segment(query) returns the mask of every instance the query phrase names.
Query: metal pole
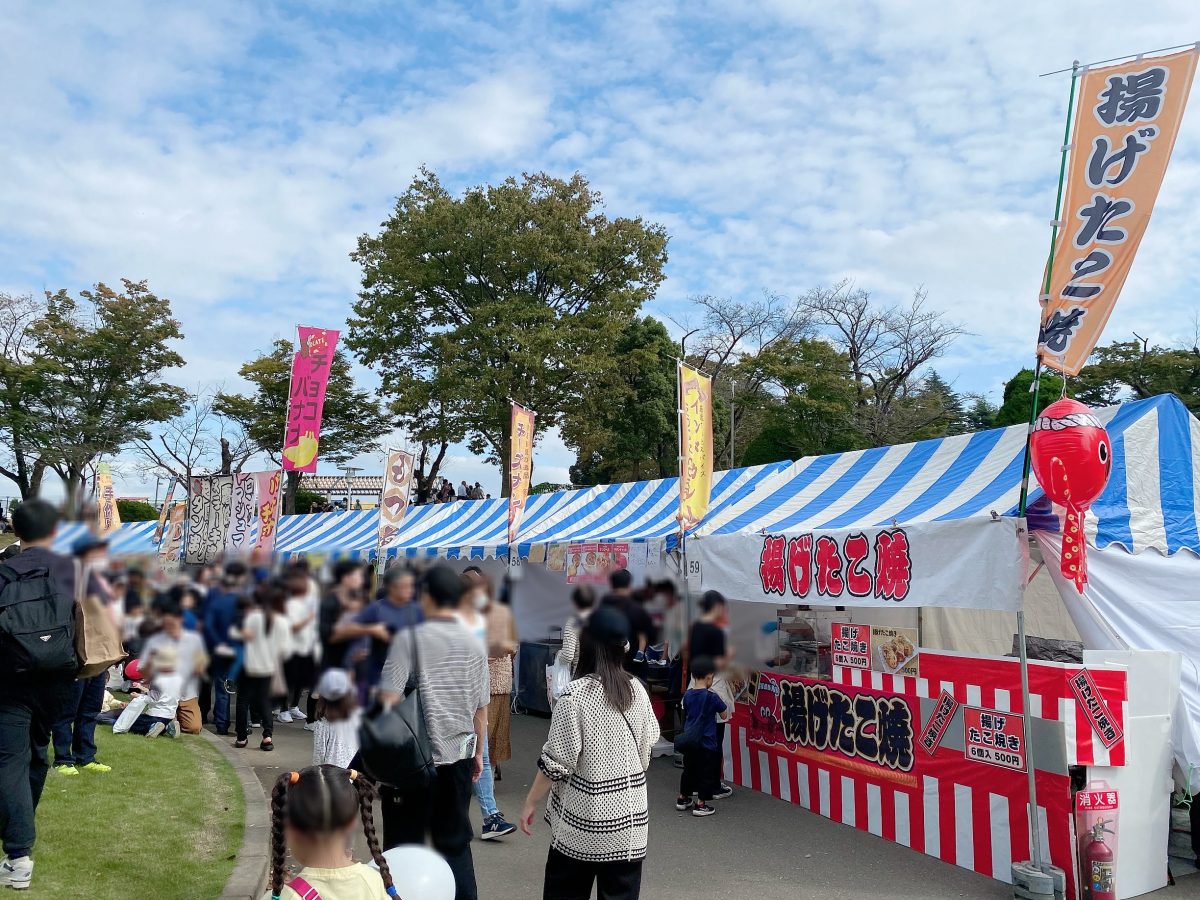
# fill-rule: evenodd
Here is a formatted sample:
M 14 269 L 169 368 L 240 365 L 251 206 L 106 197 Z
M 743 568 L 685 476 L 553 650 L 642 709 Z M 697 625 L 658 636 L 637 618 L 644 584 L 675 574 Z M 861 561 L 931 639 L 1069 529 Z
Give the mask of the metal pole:
M 684 631 L 685 635 L 689 633 L 692 620 L 692 609 L 690 589 L 688 580 L 686 542 L 686 531 L 682 517 L 682 486 L 684 457 L 683 452 L 683 419 L 682 396 L 682 361 L 677 361 L 677 420 L 680 500 L 679 535 L 681 567 L 683 582 L 684 616 L 685 616 Z M 685 342 L 681 340 L 681 353 Z
M 1043 858 L 1037 799 L 1036 766 L 1033 754 L 1031 702 L 1025 620 L 1023 604 L 1017 613 L 1017 621 L 1025 746 L 1027 754 L 1031 864 L 1045 873 L 1049 868 L 1049 861 Z M 1055 247 L 1057 240 L 1070 141 L 1076 89 L 1080 66 L 1076 59 L 1071 67 L 1072 75 L 1067 114 L 1062 144 L 1058 185 L 1050 246 L 1040 303 L 1043 321 L 1049 296 Z M 1018 518 L 1024 520 L 1026 515 L 1031 464 L 1031 440 L 1037 416 L 1043 361 L 1039 345 L 1031 390 L 1033 394 L 1025 447 L 1018 513 Z M 1028 529 L 1022 524 L 1023 539 L 1028 540 Z

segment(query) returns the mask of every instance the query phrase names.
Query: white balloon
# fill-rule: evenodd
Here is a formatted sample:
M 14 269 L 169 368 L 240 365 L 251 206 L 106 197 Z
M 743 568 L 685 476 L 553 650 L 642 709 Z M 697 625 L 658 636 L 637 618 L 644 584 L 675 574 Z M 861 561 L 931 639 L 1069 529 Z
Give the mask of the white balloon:
M 456 886 L 452 870 L 442 857 L 425 846 L 417 845 L 400 845 L 384 852 L 384 857 L 388 864 L 397 893 L 402 900 L 455 900 Z

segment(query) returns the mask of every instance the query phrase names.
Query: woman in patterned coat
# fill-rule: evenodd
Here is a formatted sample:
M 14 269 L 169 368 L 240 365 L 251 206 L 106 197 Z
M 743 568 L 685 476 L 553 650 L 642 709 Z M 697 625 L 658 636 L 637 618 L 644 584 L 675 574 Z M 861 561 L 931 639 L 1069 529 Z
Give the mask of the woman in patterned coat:
M 551 829 L 551 844 L 545 870 L 543 900 L 587 900 L 596 884 L 600 900 L 638 900 L 648 838 L 648 809 L 646 777 L 651 747 L 659 739 L 659 727 L 644 686 L 622 669 L 629 631 L 628 622 L 619 611 L 602 607 L 591 614 L 581 634 L 580 658 L 575 678 L 554 707 L 549 735 L 539 759 L 539 769 L 520 818 L 520 828 L 529 835 L 539 802 L 549 794 L 544 817 Z

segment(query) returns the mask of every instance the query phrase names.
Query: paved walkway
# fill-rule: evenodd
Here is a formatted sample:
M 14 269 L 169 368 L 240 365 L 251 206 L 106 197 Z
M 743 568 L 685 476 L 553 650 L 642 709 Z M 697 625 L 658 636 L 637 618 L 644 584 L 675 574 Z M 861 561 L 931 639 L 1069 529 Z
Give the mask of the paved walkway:
M 719 805 L 720 813 L 703 821 L 674 811 L 678 772 L 668 760 L 655 760 L 650 774 L 651 824 L 650 854 L 645 867 L 643 896 L 657 900 L 717 900 L 752 897 L 762 900 L 808 900 L 815 897 L 848 900 L 879 896 L 895 900 L 938 900 L 942 898 L 1011 898 L 1009 886 L 941 862 L 754 791 L 740 790 Z M 538 819 L 532 839 L 519 833 L 499 842 L 472 844 L 482 900 L 529 900 L 540 895 L 541 874 L 548 844 L 545 824 Z M 503 767 L 503 779 L 496 787 L 500 808 L 514 820 L 523 802 L 547 728 L 547 720 L 531 716 L 514 716 L 512 728 L 514 759 Z M 311 736 L 298 725 L 276 725 L 276 752 L 267 755 L 251 748 L 245 752 L 268 793 L 279 773 L 311 764 Z M 1200 875 L 1151 896 L 1165 900 L 1200 900 Z

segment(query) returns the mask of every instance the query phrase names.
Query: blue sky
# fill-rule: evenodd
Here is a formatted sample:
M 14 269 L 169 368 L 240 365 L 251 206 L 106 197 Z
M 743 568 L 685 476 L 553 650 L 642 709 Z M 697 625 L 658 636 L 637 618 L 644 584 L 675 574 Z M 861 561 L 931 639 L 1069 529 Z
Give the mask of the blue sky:
M 849 276 L 883 302 L 904 301 L 918 285 L 970 330 L 937 366 L 960 390 L 992 392 L 1033 354 L 1038 283 L 1047 244 L 1068 80 L 1036 76 L 1053 68 L 1200 39 L 1200 7 L 1188 2 L 1010 4 L 887 2 L 690 2 L 324 3 L 86 4 L 15 1 L 0 7 L 3 189 L 0 193 L 0 289 L 23 292 L 140 277 L 172 300 L 187 337 L 181 349 L 190 364 L 172 379 L 186 386 L 237 385 L 237 366 L 301 322 L 343 324 L 359 275 L 348 255 L 358 234 L 377 228 L 420 164 L 431 166 L 453 190 L 530 170 L 586 173 L 615 213 L 664 223 L 671 236 L 668 276 L 649 312 L 687 318 L 687 297 L 705 293 L 753 298 L 765 290 L 790 295 Z M 1200 184 L 1200 112 L 1186 118 L 1153 220 L 1105 339 L 1140 333 L 1166 343 L 1192 335 L 1200 223 L 1188 207 Z M 554 434 L 538 445 L 537 478 L 564 481 L 571 456 Z M 449 473 L 497 487 L 498 474 L 457 450 Z M 124 488 L 136 493 L 138 475 L 125 466 Z

